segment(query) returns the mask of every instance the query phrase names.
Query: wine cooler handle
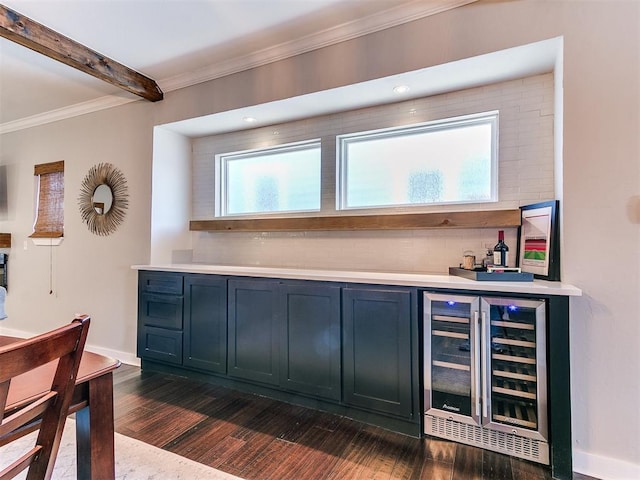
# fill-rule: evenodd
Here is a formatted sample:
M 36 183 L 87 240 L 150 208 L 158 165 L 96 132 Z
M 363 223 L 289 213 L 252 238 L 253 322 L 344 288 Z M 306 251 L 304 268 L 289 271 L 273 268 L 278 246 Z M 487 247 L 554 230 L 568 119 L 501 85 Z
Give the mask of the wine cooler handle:
M 489 400 L 488 389 L 488 378 L 487 371 L 490 367 L 487 361 L 487 354 L 491 345 L 491 340 L 489 332 L 487 329 L 487 325 L 486 312 L 482 310 L 481 315 L 481 336 L 480 334 L 481 344 L 482 368 L 481 367 L 482 377 L 482 413 L 484 418 L 488 418 L 488 404 Z
M 476 309 L 473 314 L 473 322 L 474 334 L 476 338 L 475 344 L 472 350 L 474 353 L 475 375 L 475 400 L 476 417 L 480 418 L 481 413 L 480 409 L 481 399 L 481 367 L 480 358 L 481 342 L 477 340 L 481 339 L 481 333 L 479 322 L 479 313 Z

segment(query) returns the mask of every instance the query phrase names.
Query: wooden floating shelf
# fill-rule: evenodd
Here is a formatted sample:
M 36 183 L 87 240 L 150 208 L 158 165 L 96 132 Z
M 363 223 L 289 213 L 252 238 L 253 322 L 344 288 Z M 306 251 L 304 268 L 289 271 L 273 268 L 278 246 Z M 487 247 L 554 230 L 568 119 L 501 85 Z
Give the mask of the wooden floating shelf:
M 11 246 L 11 234 L 9 233 L 0 233 L 0 248 L 10 248 Z
M 196 220 L 190 221 L 190 231 L 229 232 L 256 232 L 307 231 L 360 230 L 407 230 L 441 228 L 507 228 L 520 226 L 520 209 L 511 209 L 509 210 L 493 210 L 441 213 L 396 214 L 378 215 L 352 215 L 276 218 L 246 219 L 232 219 Z

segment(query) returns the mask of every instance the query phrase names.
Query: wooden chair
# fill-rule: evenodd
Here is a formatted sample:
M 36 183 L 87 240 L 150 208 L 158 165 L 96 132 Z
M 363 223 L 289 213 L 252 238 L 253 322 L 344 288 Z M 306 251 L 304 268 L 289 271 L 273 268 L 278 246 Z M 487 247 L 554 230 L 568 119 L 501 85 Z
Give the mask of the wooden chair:
M 28 467 L 27 480 L 49 479 L 52 473 L 64 426 L 73 394 L 77 374 L 88 331 L 90 320 L 88 316 L 80 316 L 67 325 L 30 339 L 18 341 L 0 348 L 0 412 L 4 412 L 0 429 L 0 446 L 7 444 L 26 434 L 40 428 L 35 446 L 0 472 L 0 480 L 7 480 L 13 478 Z M 6 411 L 7 396 L 12 378 L 53 361 L 58 361 L 50 390 L 40 397 L 9 412 Z

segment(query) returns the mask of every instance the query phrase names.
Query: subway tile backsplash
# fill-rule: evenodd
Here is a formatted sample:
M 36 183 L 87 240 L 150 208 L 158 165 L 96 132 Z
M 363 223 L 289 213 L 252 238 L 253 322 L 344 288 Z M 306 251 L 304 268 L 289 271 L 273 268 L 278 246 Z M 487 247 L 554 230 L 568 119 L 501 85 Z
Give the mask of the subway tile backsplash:
M 446 273 L 449 266 L 458 266 L 462 261 L 463 253 L 468 250 L 473 251 L 479 263 L 488 247 L 492 247 L 497 241 L 497 229 L 480 229 L 422 230 L 318 232 L 213 233 L 201 232 L 194 233 L 194 248 L 193 259 L 195 263 L 293 268 L 384 271 L 391 272 Z M 505 241 L 510 248 L 511 264 L 515 266 L 517 228 L 505 229 Z
M 323 139 L 323 168 L 322 215 L 335 214 L 335 146 L 332 142 L 335 135 L 428 121 L 486 111 L 499 110 L 499 199 L 498 203 L 457 206 L 466 210 L 507 209 L 554 198 L 553 75 L 549 73 L 395 104 L 367 108 L 272 126 L 194 139 L 192 165 L 193 177 L 192 220 L 214 218 L 215 154 L 318 138 Z M 459 265 L 465 250 L 473 250 L 479 262 L 488 246 L 493 246 L 497 239 L 497 228 L 480 229 L 433 229 L 400 231 L 259 232 L 261 233 L 193 232 L 193 262 L 200 263 L 281 267 L 446 273 L 449 266 Z M 505 229 L 505 239 L 510 248 L 510 265 L 515 265 L 517 246 L 517 229 Z M 420 210 L 426 212 L 451 211 L 451 206 L 433 206 Z M 366 213 L 389 213 L 382 211 L 370 210 Z

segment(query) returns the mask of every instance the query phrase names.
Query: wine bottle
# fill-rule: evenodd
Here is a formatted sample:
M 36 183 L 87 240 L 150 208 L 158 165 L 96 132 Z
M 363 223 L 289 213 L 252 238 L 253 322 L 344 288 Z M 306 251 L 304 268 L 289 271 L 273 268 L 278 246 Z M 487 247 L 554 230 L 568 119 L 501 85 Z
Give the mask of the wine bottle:
M 509 247 L 505 244 L 504 239 L 504 230 L 499 230 L 498 235 L 498 242 L 494 248 L 494 266 L 508 266 L 508 255 Z

